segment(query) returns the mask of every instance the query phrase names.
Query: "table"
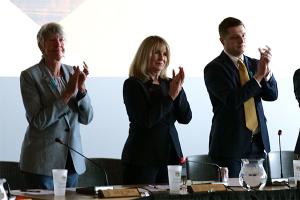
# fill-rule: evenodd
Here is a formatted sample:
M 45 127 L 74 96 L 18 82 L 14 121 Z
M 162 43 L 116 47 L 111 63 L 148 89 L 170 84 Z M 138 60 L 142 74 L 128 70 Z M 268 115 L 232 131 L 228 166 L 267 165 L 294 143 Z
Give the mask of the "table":
M 171 194 L 167 191 L 163 191 L 151 192 L 151 195 L 147 197 L 133 198 L 112 198 L 114 199 L 120 199 L 124 200 L 135 199 L 151 200 L 160 199 L 186 199 L 209 200 L 300 200 L 300 190 L 296 188 L 289 188 L 286 186 L 274 186 L 272 187 L 265 187 L 264 190 L 246 191 L 240 187 L 230 187 L 230 190 L 223 192 L 199 193 L 187 193 L 187 192 L 180 194 Z M 76 192 L 74 188 L 73 188 L 67 190 L 65 197 L 56 197 L 52 194 L 42 194 L 42 192 L 39 194 L 30 194 L 15 190 L 12 191 L 12 194 L 16 195 L 20 195 L 31 198 L 34 200 L 77 200 L 94 199 L 98 199 L 97 196 L 80 194 Z M 143 188 L 143 186 L 140 187 Z
M 100 199 L 96 197 L 98 196 L 92 195 L 90 195 L 80 194 L 75 191 L 75 188 L 68 188 L 65 196 L 54 196 L 53 192 L 51 191 L 44 190 L 40 190 L 40 192 L 36 192 L 35 194 L 32 192 L 22 192 L 19 190 L 12 190 L 11 193 L 16 196 L 19 196 L 31 198 L 33 200 L 81 200 L 96 199 Z M 130 197 L 132 198 L 113 198 L 115 200 L 115 199 L 120 200 L 127 200 L 138 199 L 140 198 L 136 198 Z M 105 200 L 107 199 L 112 200 L 112 198 L 103 198 L 101 198 Z
M 187 199 L 208 200 L 299 200 L 300 198 L 300 190 L 294 189 L 281 189 L 275 190 L 250 191 L 229 191 L 225 192 L 203 193 L 195 193 L 183 195 L 172 195 L 168 193 L 164 192 L 154 193 L 149 197 L 145 198 L 146 199 Z

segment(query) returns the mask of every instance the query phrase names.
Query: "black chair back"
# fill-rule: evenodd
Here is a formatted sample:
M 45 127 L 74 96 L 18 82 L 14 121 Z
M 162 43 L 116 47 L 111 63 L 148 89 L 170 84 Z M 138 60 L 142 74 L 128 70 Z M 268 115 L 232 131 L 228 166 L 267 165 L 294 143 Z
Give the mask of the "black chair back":
M 219 167 L 215 164 L 212 162 L 211 158 L 207 155 L 193 155 L 191 156 L 187 156 L 186 167 L 187 174 L 187 178 L 188 180 L 197 181 L 219 181 Z
M 9 161 L 0 161 L 0 178 L 5 178 L 10 187 L 11 190 L 22 189 L 26 189 L 26 182 L 25 182 L 23 173 L 20 170 L 19 166 L 19 162 Z
M 78 187 L 101 186 L 106 185 L 106 180 L 104 170 L 106 171 L 109 184 L 110 185 L 121 185 L 122 183 L 122 166 L 121 161 L 120 159 L 108 158 L 90 158 L 91 160 L 97 164 L 97 166 L 93 163 L 88 160 L 86 160 L 86 169 L 85 173 L 79 176 L 78 185 Z
M 281 173 L 280 156 L 280 151 L 273 151 L 268 154 L 268 160 L 269 176 L 272 178 L 285 178 L 292 177 L 294 176 L 293 165 L 293 160 L 297 160 L 296 155 L 293 151 L 283 151 L 281 152 L 282 166 L 282 173 L 283 177 L 281 177 Z

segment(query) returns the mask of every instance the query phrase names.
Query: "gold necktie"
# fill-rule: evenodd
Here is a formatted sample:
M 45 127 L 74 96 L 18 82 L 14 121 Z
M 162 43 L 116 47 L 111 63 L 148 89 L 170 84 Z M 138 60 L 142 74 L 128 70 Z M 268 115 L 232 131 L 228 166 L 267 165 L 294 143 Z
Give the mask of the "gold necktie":
M 247 128 L 252 131 L 252 134 L 255 131 L 258 126 L 257 114 L 256 111 L 255 102 L 253 97 L 252 97 L 245 102 L 244 103 L 244 107 L 246 126 Z M 242 86 L 249 80 L 249 77 L 247 69 L 243 62 L 244 61 L 238 60 L 239 70 L 240 81 Z

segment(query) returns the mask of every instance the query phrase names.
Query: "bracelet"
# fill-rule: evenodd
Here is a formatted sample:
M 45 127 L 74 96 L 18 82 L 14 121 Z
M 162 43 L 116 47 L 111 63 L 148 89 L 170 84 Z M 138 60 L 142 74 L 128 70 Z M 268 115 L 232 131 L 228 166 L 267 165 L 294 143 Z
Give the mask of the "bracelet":
M 77 101 L 78 100 L 79 100 L 83 98 L 87 93 L 87 90 L 86 90 L 83 92 L 82 93 L 79 89 L 76 96 Z
M 83 92 L 79 90 L 78 91 L 79 94 L 81 95 L 85 95 L 87 92 L 87 90 L 85 88 Z

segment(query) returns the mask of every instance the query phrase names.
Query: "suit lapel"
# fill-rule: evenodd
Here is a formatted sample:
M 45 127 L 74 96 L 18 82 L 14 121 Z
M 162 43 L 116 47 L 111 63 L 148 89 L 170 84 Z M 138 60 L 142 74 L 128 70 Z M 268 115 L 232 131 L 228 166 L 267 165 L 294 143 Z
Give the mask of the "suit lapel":
M 55 82 L 52 78 L 45 64 L 41 61 L 40 64 L 40 68 L 42 73 L 42 77 L 44 81 L 45 81 L 49 88 L 52 93 L 57 97 L 61 96 L 60 95 L 60 93 L 57 87 Z M 63 72 L 63 79 L 64 77 L 66 84 L 69 81 L 71 72 L 68 67 L 63 64 L 61 64 L 61 68 Z
M 65 80 L 66 84 L 68 83 L 70 78 L 71 72 L 67 66 L 63 64 L 61 65 L 61 69 L 63 73 L 63 77 Z M 65 115 L 64 116 L 65 120 L 69 127 L 69 128 L 71 127 L 68 114 L 67 114 Z M 71 104 L 74 102 L 70 101 L 69 101 L 69 106 L 72 107 Z
M 62 72 L 63 70 L 63 75 L 66 82 L 67 84 L 70 78 L 71 71 L 67 68 L 67 65 L 66 67 L 63 63 L 61 66 Z
M 55 82 L 51 76 L 46 66 L 43 62 L 42 60 L 39 65 L 40 65 L 40 69 L 42 73 L 42 77 L 43 81 L 45 81 L 48 86 L 50 90 L 54 95 L 58 97 L 60 95 L 57 86 L 56 88 L 56 84 Z
M 221 62 L 225 65 L 223 65 L 225 69 L 224 70 L 227 74 L 229 76 L 230 80 L 234 81 L 234 84 L 240 84 L 239 72 L 237 68 L 229 56 L 223 51 L 220 56 Z
M 225 70 L 230 74 L 228 75 L 234 77 L 235 81 L 238 81 L 236 82 L 240 83 L 239 75 L 239 71 L 238 70 L 233 62 L 227 54 L 223 51 L 220 56 L 220 58 L 224 64 Z M 244 62 L 248 71 L 248 72 L 250 79 L 252 78 L 255 73 L 256 69 L 256 67 L 255 65 L 249 57 L 245 56 L 244 57 Z
M 41 71 L 42 75 L 42 81 L 44 81 L 48 87 L 51 93 L 59 99 L 61 94 L 60 94 L 58 89 L 47 68 L 45 64 L 44 64 L 42 60 L 39 64 L 39 67 Z M 66 83 L 69 81 L 70 77 L 70 73 L 71 73 L 67 66 L 66 67 L 63 63 L 62 65 L 62 69 L 64 76 L 63 74 L 65 81 L 66 79 Z M 66 114 L 63 116 L 69 128 L 71 127 L 69 120 L 68 114 Z M 68 103 L 71 104 L 71 101 Z
M 245 56 L 244 57 L 244 62 L 247 68 L 250 79 L 252 78 L 255 72 L 255 69 L 256 65 L 255 67 L 251 61 L 251 59 Z

